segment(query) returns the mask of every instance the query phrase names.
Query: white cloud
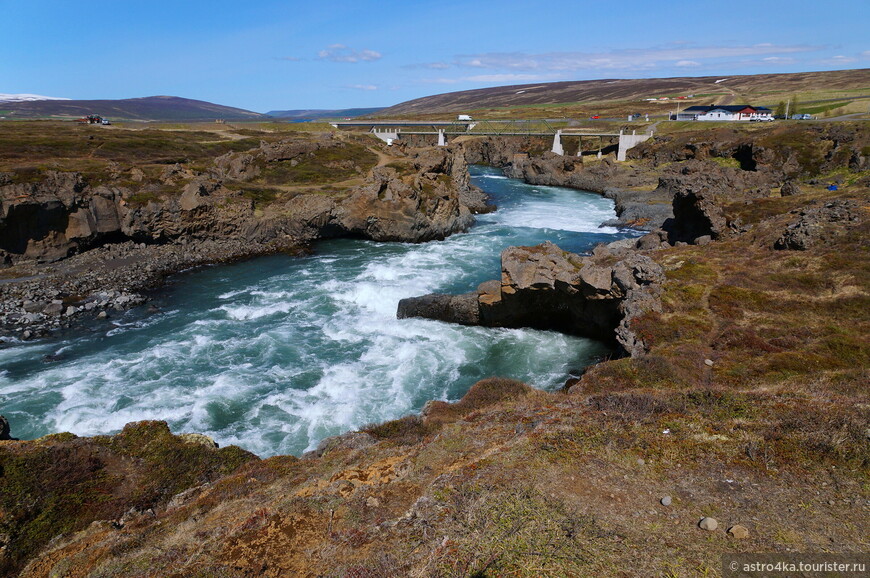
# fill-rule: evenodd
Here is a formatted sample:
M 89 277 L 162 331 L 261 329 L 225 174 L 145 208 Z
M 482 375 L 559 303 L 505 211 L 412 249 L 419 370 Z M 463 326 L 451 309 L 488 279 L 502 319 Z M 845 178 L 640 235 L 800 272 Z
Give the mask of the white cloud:
M 676 61 L 675 66 L 680 67 L 696 67 L 701 66 L 701 63 L 691 60 L 681 60 L 677 62 Z
M 354 84 L 356 85 L 348 85 L 344 88 L 347 88 L 356 90 L 369 91 L 375 91 L 379 89 L 377 85 Z
M 456 84 L 463 81 L 465 79 L 457 78 L 449 78 L 441 77 L 439 78 L 423 78 L 420 82 L 427 84 Z
M 861 57 L 866 58 L 870 58 L 870 50 L 866 50 L 861 53 Z
M 819 60 L 820 63 L 827 65 L 843 65 L 853 63 L 859 59 L 853 57 L 849 57 L 844 55 L 836 55 L 829 58 Z
M 491 53 L 457 56 L 456 66 L 497 70 L 526 71 L 558 71 L 571 72 L 583 70 L 648 70 L 662 67 L 674 62 L 679 66 L 702 66 L 707 61 L 719 61 L 723 59 L 755 58 L 816 51 L 822 47 L 809 45 L 778 45 L 764 43 L 744 46 L 693 46 L 681 44 L 656 47 L 645 49 L 627 49 L 602 52 L 556 52 L 536 54 L 512 53 Z
M 444 62 L 430 62 L 428 63 L 417 63 L 405 65 L 404 64 L 403 68 L 408 69 L 420 69 L 439 70 L 443 70 L 450 69 L 452 65 L 448 63 Z
M 376 51 L 367 49 L 358 51 L 354 50 L 347 46 L 342 44 L 333 44 L 318 52 L 318 58 L 334 62 L 340 62 L 351 63 L 376 61 L 382 58 L 382 54 Z
M 276 59 L 280 60 L 293 62 L 297 62 L 302 61 L 302 59 L 297 57 L 287 56 L 283 57 L 279 57 Z
M 480 82 L 488 83 L 491 82 L 501 83 L 510 82 L 530 82 L 552 80 L 559 77 L 556 75 L 522 74 L 505 73 L 501 74 L 477 75 L 462 78 L 463 81 Z

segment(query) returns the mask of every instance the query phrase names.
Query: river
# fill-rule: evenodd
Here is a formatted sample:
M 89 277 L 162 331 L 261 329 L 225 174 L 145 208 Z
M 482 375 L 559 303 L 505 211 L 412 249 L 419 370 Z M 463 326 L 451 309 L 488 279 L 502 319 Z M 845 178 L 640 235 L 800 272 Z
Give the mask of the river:
M 261 456 L 303 453 L 326 437 L 418 411 L 429 399 L 456 400 L 478 379 L 495 375 L 522 380 L 539 388 L 554 389 L 608 351 L 600 342 L 546 331 L 465 327 L 418 319 L 396 320 L 399 299 L 434 292 L 465 292 L 500 275 L 499 253 L 509 245 L 532 245 L 549 240 L 575 253 L 634 233 L 598 226 L 614 216 L 612 202 L 595 194 L 565 188 L 534 186 L 506 178 L 495 168 L 471 167 L 472 180 L 489 194 L 500 210 L 481 217 L 469 232 L 426 244 L 383 243 L 345 239 L 318 243 L 312 256 L 297 258 L 282 255 L 205 268 L 175 276 L 154 300 L 158 313 L 141 307 L 56 339 L 22 343 L 0 350 L 0 410 L 12 423 L 12 434 L 26 440 L 62 430 L 85 436 L 114 433 L 129 422 L 150 419 L 166 420 L 174 432 L 204 432 L 222 445 L 236 444 Z

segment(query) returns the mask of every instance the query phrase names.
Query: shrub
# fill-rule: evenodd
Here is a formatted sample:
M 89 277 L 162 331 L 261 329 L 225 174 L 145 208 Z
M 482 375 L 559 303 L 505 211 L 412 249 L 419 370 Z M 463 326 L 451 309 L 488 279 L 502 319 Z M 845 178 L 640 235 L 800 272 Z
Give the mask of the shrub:
M 402 418 L 381 423 L 364 426 L 361 430 L 379 440 L 389 440 L 401 445 L 412 445 L 418 443 L 428 435 L 432 433 L 435 429 L 424 422 L 422 417 L 415 415 L 402 417 Z
M 521 398 L 533 391 L 531 387 L 519 381 L 503 378 L 489 378 L 476 382 L 463 397 L 460 401 L 452 404 L 437 402 L 431 403 L 425 419 L 427 424 L 441 424 L 455 421 L 471 413 L 504 401 Z

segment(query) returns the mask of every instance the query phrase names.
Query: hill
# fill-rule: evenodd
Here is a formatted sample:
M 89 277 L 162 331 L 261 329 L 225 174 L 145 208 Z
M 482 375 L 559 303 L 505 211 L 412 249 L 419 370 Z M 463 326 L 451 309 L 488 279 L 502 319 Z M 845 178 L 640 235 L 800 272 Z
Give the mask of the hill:
M 466 112 L 478 110 L 526 107 L 534 108 L 550 105 L 600 105 L 598 109 L 609 110 L 620 104 L 636 106 L 650 99 L 673 99 L 680 97 L 695 104 L 726 104 L 748 102 L 754 104 L 775 104 L 779 101 L 797 97 L 803 101 L 824 99 L 845 100 L 870 96 L 870 69 L 736 76 L 682 77 L 650 79 L 606 79 L 502 86 L 440 94 L 407 101 L 382 110 L 378 116 L 401 116 Z
M 115 120 L 160 121 L 195 121 L 221 119 L 232 120 L 262 120 L 267 118 L 262 114 L 242 109 L 225 106 L 208 102 L 171 96 L 153 96 L 149 97 L 115 100 L 37 100 L 10 102 L 0 102 L 0 116 L 12 119 L 76 118 L 92 114 L 97 114 Z
M 312 120 L 330 118 L 353 118 L 375 114 L 383 110 L 383 106 L 373 108 L 356 108 L 331 110 L 323 109 L 310 109 L 280 110 L 270 111 L 266 113 L 267 116 L 297 120 Z

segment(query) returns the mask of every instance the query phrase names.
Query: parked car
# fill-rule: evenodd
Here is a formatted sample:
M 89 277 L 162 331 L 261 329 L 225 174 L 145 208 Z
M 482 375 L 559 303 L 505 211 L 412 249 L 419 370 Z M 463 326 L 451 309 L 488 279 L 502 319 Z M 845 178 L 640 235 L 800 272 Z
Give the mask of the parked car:
M 598 115 L 594 115 L 589 118 L 593 120 L 600 119 L 600 116 Z

